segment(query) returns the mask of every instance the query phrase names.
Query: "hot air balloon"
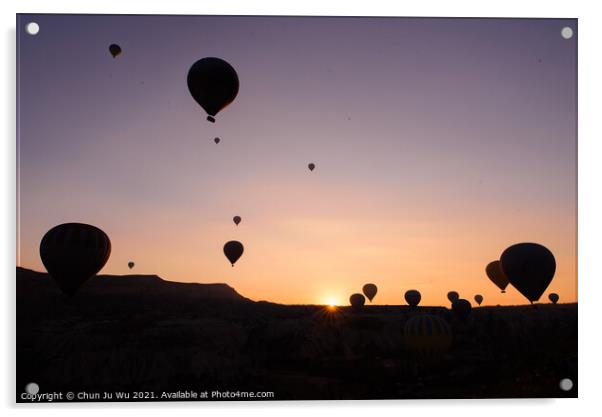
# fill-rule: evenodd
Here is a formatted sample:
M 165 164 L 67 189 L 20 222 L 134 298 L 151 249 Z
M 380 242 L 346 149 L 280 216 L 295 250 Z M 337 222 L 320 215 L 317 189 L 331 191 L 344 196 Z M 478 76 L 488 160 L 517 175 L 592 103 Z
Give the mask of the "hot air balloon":
M 483 296 L 479 294 L 478 294 L 474 296 L 474 298 L 478 305 L 480 306 L 483 300 Z
M 408 305 L 412 306 L 410 307 L 415 307 L 419 304 L 421 299 L 421 295 L 419 291 L 415 290 L 407 290 L 405 294 L 405 299 Z
M 238 225 L 241 221 L 241 217 L 239 216 L 234 216 L 233 219 L 233 223 L 234 221 L 235 225 Z
M 53 227 L 43 237 L 40 244 L 40 257 L 46 269 L 63 292 L 69 296 L 73 295 L 82 284 L 101 270 L 109 258 L 111 250 L 111 244 L 107 235 L 100 229 L 91 225 L 79 223 L 67 223 Z
M 309 170 L 312 171 L 315 169 L 315 164 L 313 163 L 309 163 L 308 166 Z
M 236 241 L 228 241 L 224 246 L 223 250 L 225 255 L 232 265 L 233 266 L 236 261 L 241 257 L 244 251 L 243 243 Z
M 557 303 L 559 300 L 559 295 L 555 293 L 550 293 L 548 297 L 550 301 L 554 304 L 558 304 Z
M 437 316 L 424 314 L 420 314 L 410 318 L 405 324 L 403 330 L 405 347 L 410 350 L 427 356 L 437 353 L 444 353 L 451 347 L 453 339 L 451 328 L 445 320 Z
M 363 286 L 362 290 L 364 294 L 370 301 L 371 302 L 375 296 L 377 292 L 377 287 L 375 284 L 369 283 Z
M 136 264 L 132 261 L 129 261 L 128 264 L 129 269 L 132 269 L 135 265 Z
M 109 47 L 109 51 L 113 58 L 115 58 L 119 55 L 121 54 L 122 50 L 120 46 L 116 44 L 111 44 Z
M 500 288 L 502 293 L 505 293 L 505 289 L 509 283 L 509 281 L 507 277 L 502 270 L 500 262 L 497 260 L 489 263 L 486 267 L 486 273 L 489 278 L 494 284 Z
M 459 299 L 459 294 L 455 291 L 449 291 L 447 295 L 448 300 L 452 303 Z
M 220 139 L 219 137 L 215 137 L 214 140 L 215 144 L 219 144 L 220 143 Z
M 349 300 L 351 305 L 353 309 L 358 310 L 362 308 L 364 306 L 365 302 L 365 298 L 362 294 L 356 293 L 351 295 Z
M 237 95 L 239 90 L 239 81 L 237 73 L 231 65 L 225 61 L 221 59 L 213 57 L 207 57 L 199 60 L 194 63 L 189 70 L 187 78 L 187 83 L 190 93 L 196 102 L 205 110 L 208 115 L 207 120 L 211 122 L 215 122 L 214 116 L 228 105 L 233 102 Z
M 555 259 L 551 251 L 541 245 L 534 243 L 519 243 L 511 246 L 504 251 L 500 257 L 500 261 L 502 269 L 512 285 L 532 303 L 540 298 L 554 277 L 556 266 Z
M 466 319 L 470 315 L 472 307 L 469 301 L 464 299 L 458 299 L 452 303 L 452 309 L 453 313 L 461 319 Z

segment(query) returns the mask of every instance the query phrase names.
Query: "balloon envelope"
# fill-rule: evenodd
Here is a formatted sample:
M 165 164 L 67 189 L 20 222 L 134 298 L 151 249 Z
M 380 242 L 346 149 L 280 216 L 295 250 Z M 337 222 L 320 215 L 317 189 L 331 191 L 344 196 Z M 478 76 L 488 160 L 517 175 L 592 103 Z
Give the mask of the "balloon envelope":
M 237 260 L 241 257 L 244 251 L 243 243 L 236 241 L 228 241 L 224 246 L 223 250 L 225 255 L 232 265 L 233 267 Z
M 363 286 L 362 290 L 364 294 L 370 301 L 371 302 L 377 293 L 377 287 L 375 284 L 369 283 Z
M 130 270 L 131 269 L 135 266 L 135 263 L 132 261 L 128 262 L 128 266 Z
M 555 293 L 550 293 L 548 297 L 550 301 L 554 304 L 556 304 L 559 300 L 559 295 Z
M 233 217 L 233 221 L 237 226 L 241 221 L 241 217 L 239 216 L 235 216 Z
M 438 316 L 422 314 L 411 318 L 405 323 L 403 331 L 405 347 L 410 350 L 425 354 L 442 353 L 446 351 L 451 347 L 453 338 L 451 329 L 447 322 Z
M 500 257 L 500 261 L 502 269 L 512 285 L 531 302 L 537 301 L 545 291 L 554 277 L 556 266 L 555 258 L 551 252 L 544 246 L 534 243 L 519 243 L 511 246 L 504 251 Z
M 452 303 L 452 309 L 453 313 L 462 319 L 465 319 L 470 315 L 472 307 L 469 301 L 464 299 L 458 299 Z
M 410 307 L 415 307 L 419 304 L 421 299 L 421 295 L 419 291 L 415 290 L 407 290 L 404 297 L 408 305 L 412 306 Z
M 214 140 L 215 143 L 218 144 L 220 143 L 220 139 L 219 137 L 215 137 Z
M 491 262 L 486 266 L 486 273 L 490 280 L 504 293 L 506 288 L 509 283 L 508 277 L 506 276 L 501 267 L 500 260 L 495 261 Z
M 312 171 L 315 169 L 315 164 L 313 163 L 309 163 L 308 166 L 309 170 Z
M 452 303 L 459 299 L 459 294 L 455 291 L 449 291 L 447 295 L 448 300 Z
M 365 298 L 362 294 L 356 293 L 351 295 L 349 300 L 351 305 L 354 309 L 360 309 L 364 306 L 365 302 Z
M 113 58 L 114 58 L 121 54 L 122 50 L 120 46 L 116 44 L 111 44 L 109 47 L 110 54 L 111 54 Z
M 109 258 L 111 250 L 111 244 L 107 235 L 100 229 L 91 225 L 79 223 L 67 223 L 53 227 L 43 237 L 40 244 L 40 257 L 46 269 L 63 292 L 68 295 L 72 296 L 84 282 L 101 270 Z
M 187 78 L 187 83 L 190 93 L 194 99 L 206 112 L 210 116 L 214 116 L 228 105 L 233 102 L 237 95 L 239 90 L 239 81 L 237 73 L 231 65 L 222 59 L 213 57 L 207 57 L 199 60 L 194 63 L 189 70 Z M 214 121 L 212 117 L 207 120 Z
M 479 294 L 476 294 L 474 298 L 478 305 L 482 305 L 481 304 L 483 300 L 483 296 Z

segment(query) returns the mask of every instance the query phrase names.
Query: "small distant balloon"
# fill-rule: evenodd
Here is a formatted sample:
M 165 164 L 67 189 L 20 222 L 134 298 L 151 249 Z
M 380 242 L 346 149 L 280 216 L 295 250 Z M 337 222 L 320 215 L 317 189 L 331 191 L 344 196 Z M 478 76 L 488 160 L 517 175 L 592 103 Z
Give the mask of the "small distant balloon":
M 237 241 L 228 241 L 224 246 L 223 250 L 225 255 L 232 265 L 233 267 L 236 262 L 242 255 L 244 251 L 244 247 L 242 243 Z
M 447 297 L 450 302 L 452 303 L 459 299 L 459 294 L 455 291 L 451 291 L 447 293 Z
M 472 307 L 469 301 L 464 299 L 458 299 L 452 303 L 452 310 L 455 315 L 462 319 L 466 319 L 470 315 L 472 308 Z
M 128 266 L 130 270 L 131 269 L 135 266 L 135 263 L 132 261 L 128 262 Z
M 214 123 L 216 114 L 233 102 L 237 95 L 239 90 L 239 81 L 238 76 L 234 68 L 227 62 L 219 58 L 211 57 L 207 57 L 199 60 L 194 63 L 189 70 L 187 78 L 187 83 L 190 93 L 195 101 L 203 108 L 208 115 L 207 120 Z
M 555 293 L 550 293 L 548 297 L 550 301 L 554 304 L 558 304 L 557 303 L 559 300 L 559 295 Z
M 113 58 L 115 58 L 119 55 L 121 54 L 122 50 L 120 46 L 116 44 L 111 44 L 109 47 L 109 51 Z
M 111 251 L 111 243 L 108 236 L 100 229 L 92 225 L 79 223 L 66 223 L 53 227 L 43 237 L 40 244 L 40 257 L 46 269 L 62 291 L 68 296 L 72 296 L 83 283 L 101 270 L 109 258 Z
M 505 293 L 505 289 L 509 283 L 508 277 L 506 276 L 501 267 L 500 261 L 496 260 L 489 263 L 486 267 L 486 273 L 490 280 L 500 289 L 502 293 Z
M 407 290 L 404 297 L 408 305 L 412 306 L 410 307 L 415 307 L 420 303 L 421 299 L 421 295 L 419 291 L 415 290 Z
M 315 164 L 313 163 L 309 163 L 308 166 L 309 170 L 312 171 L 315 169 Z
M 377 293 L 377 287 L 375 284 L 369 283 L 363 286 L 362 290 L 364 294 L 370 301 L 371 302 Z
M 351 305 L 353 309 L 358 310 L 362 308 L 364 306 L 365 302 L 365 298 L 362 294 L 356 293 L 351 295 L 349 300 Z
M 538 300 L 545 291 L 551 282 L 555 274 L 556 266 L 555 258 L 551 251 L 542 245 L 534 243 L 520 243 L 511 246 L 504 251 L 500 257 L 500 261 L 502 269 L 512 285 L 524 296 L 532 303 Z
M 220 143 L 220 139 L 219 137 L 215 137 L 214 140 L 215 144 L 219 144 Z
M 474 298 L 477 304 L 480 306 L 483 301 L 483 296 L 479 294 L 476 294 Z
M 235 225 L 238 225 L 241 221 L 241 217 L 239 216 L 234 216 L 233 219 L 233 223 L 234 221 Z

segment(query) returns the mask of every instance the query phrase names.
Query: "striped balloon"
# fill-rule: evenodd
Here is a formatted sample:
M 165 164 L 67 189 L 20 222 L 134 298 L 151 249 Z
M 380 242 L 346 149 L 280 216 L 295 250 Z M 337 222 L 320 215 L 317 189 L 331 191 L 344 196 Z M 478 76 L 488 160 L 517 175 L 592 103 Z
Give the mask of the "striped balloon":
M 66 223 L 54 227 L 45 234 L 40 243 L 40 256 L 45 267 L 62 291 L 69 296 L 73 295 L 82 284 L 101 270 L 108 260 L 111 252 L 111 244 L 107 235 L 100 229 L 91 225 L 79 223 Z
M 451 329 L 445 320 L 437 316 L 425 314 L 421 314 L 413 317 L 408 320 L 404 327 L 404 339 L 406 348 L 417 353 L 427 355 L 435 353 L 441 353 L 447 351 L 451 346 L 453 338 Z

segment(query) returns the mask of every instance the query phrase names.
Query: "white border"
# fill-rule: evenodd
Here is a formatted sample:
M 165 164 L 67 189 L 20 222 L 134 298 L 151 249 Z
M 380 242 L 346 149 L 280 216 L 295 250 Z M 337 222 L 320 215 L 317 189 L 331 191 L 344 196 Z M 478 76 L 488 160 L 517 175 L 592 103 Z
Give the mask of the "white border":
M 601 235 L 602 202 L 600 197 L 601 135 L 600 75 L 602 71 L 600 54 L 602 18 L 595 1 L 546 1 L 508 0 L 495 2 L 450 0 L 409 2 L 371 0 L 367 2 L 308 0 L 298 2 L 233 0 L 195 1 L 168 0 L 160 1 L 126 2 L 122 0 L 87 1 L 65 0 L 39 1 L 23 0 L 11 4 L 6 1 L 0 2 L 4 38 L 2 44 L 2 122 L 4 137 L 1 143 L 2 167 L 2 229 L 0 244 L 0 262 L 2 266 L 2 340 L 1 345 L 3 374 L 0 378 L 0 393 L 2 405 L 9 413 L 55 415 L 72 414 L 102 415 L 122 409 L 129 415 L 165 415 L 168 409 L 176 408 L 179 415 L 197 415 L 204 413 L 248 416 L 326 414 L 361 415 L 373 410 L 379 414 L 444 415 L 507 416 L 509 412 L 566 416 L 570 414 L 588 415 L 602 408 L 596 401 L 602 373 L 600 365 L 601 332 L 600 309 L 596 303 L 601 294 L 602 273 L 596 263 L 600 251 L 597 237 Z M 14 289 L 15 237 L 15 18 L 16 12 L 27 13 L 208 14 L 393 16 L 534 17 L 579 18 L 578 32 L 579 46 L 579 291 L 579 400 L 544 400 L 398 401 L 239 403 L 212 403 L 114 404 L 65 406 L 58 405 L 35 408 L 14 405 Z

